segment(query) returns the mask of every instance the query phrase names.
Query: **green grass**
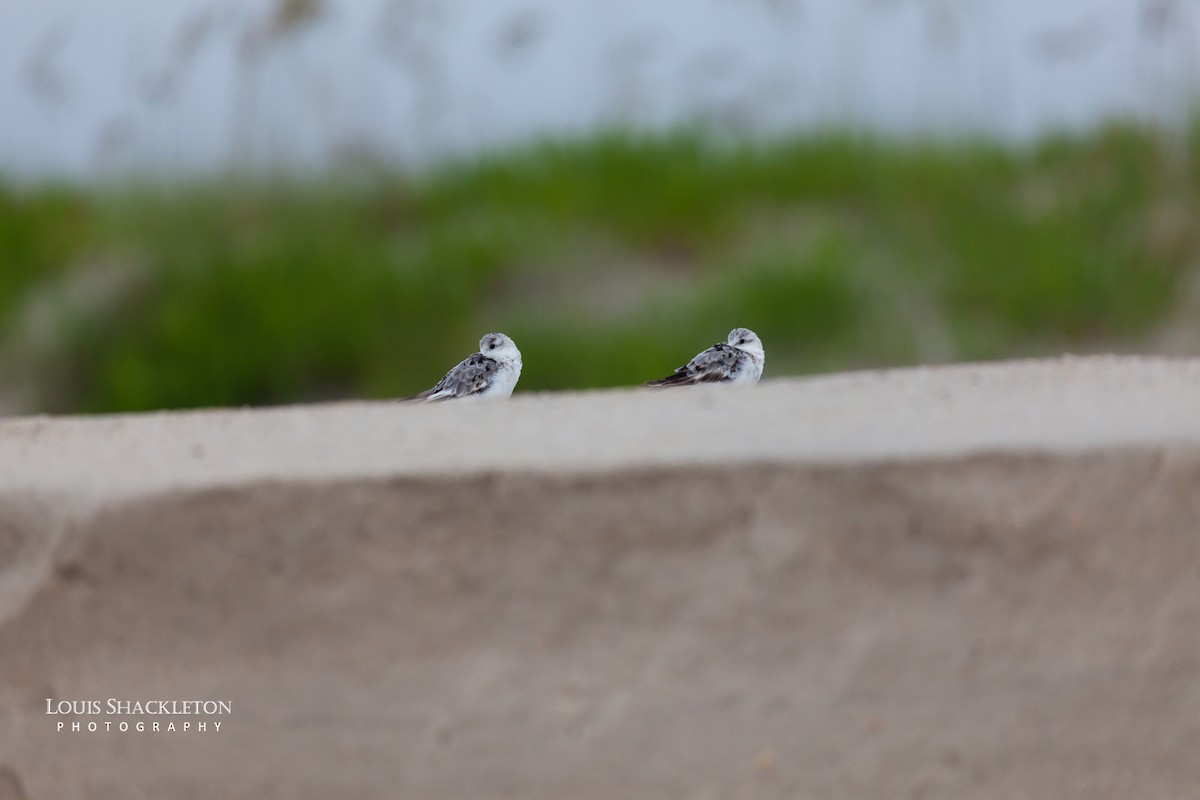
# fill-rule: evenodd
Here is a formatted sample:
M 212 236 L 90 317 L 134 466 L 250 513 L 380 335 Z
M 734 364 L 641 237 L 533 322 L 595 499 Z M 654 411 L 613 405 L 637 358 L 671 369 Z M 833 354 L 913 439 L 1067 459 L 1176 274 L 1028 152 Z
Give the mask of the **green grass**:
M 30 398 L 31 410 L 92 412 L 402 395 L 431 385 L 489 329 L 511 333 L 526 355 L 520 391 L 622 385 L 659 377 L 738 324 L 758 330 L 769 350 L 768 376 L 858 367 L 1139 346 L 1173 312 L 1178 287 L 1200 257 L 1200 125 L 1183 138 L 1118 127 L 1082 138 L 1059 137 L 1019 151 L 984 142 L 895 144 L 844 134 L 805 136 L 751 145 L 714 141 L 687 132 L 651 138 L 614 135 L 539 144 L 409 176 L 396 173 L 316 180 L 0 189 L 0 380 Z

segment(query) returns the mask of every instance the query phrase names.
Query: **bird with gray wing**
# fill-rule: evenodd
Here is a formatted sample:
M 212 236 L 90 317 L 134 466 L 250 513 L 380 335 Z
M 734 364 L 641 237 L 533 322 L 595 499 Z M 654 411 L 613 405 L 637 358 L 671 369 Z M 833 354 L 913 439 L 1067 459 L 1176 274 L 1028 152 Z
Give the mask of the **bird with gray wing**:
M 522 368 L 522 355 L 511 338 L 501 333 L 488 333 L 480 341 L 480 350 L 462 361 L 453 368 L 432 388 L 404 400 L 438 401 L 470 397 L 488 397 L 505 398 L 510 397 L 519 379 Z
M 761 377 L 765 360 L 765 352 L 761 341 L 755 333 L 745 328 L 735 328 L 724 343 L 718 343 L 696 355 L 692 360 L 667 377 L 648 382 L 645 386 L 666 387 L 716 383 L 755 385 Z

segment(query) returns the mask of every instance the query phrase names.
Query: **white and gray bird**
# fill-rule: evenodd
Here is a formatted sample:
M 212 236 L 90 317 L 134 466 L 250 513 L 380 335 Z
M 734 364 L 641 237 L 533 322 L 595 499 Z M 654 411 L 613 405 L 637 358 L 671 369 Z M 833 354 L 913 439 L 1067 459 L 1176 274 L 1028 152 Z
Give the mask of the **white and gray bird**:
M 437 401 L 469 397 L 486 397 L 507 398 L 511 395 L 519 379 L 522 368 L 521 354 L 512 339 L 503 333 L 488 333 L 480 341 L 480 350 L 462 361 L 453 368 L 432 388 L 404 400 Z
M 726 343 L 718 343 L 696 355 L 693 359 L 670 375 L 658 380 L 647 382 L 647 386 L 664 387 L 692 385 L 710 383 L 722 383 L 748 385 L 756 384 L 762 376 L 765 359 L 765 352 L 761 341 L 755 333 L 745 328 L 736 328 L 729 333 Z

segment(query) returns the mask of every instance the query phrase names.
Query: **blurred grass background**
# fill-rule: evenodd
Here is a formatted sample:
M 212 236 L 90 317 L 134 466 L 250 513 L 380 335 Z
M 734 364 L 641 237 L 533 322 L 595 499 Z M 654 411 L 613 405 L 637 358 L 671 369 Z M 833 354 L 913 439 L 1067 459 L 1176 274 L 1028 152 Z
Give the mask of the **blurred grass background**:
M 0 185 L 0 400 L 10 412 L 102 412 L 406 395 L 431 385 L 491 329 L 513 335 L 526 358 L 520 391 L 635 384 L 664 374 L 738 325 L 756 329 L 768 348 L 767 377 L 863 367 L 1088 351 L 1180 349 L 1200 338 L 1194 298 L 1200 243 L 1200 124 L 1173 136 L 1122 126 L 1017 148 L 985 142 L 896 143 L 848 134 L 805 135 L 749 145 L 680 132 L 656 137 L 613 135 L 546 143 L 434 168 L 419 175 L 360 170 L 343 178 L 196 182 L 88 187 Z

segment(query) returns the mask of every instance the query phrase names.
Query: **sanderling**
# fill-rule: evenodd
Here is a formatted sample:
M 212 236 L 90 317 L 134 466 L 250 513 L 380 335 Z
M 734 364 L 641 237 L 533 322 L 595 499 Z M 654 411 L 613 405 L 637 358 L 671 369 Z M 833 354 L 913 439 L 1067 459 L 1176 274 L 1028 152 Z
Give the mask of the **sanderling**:
M 510 397 L 519 379 L 522 368 L 521 354 L 511 338 L 501 333 L 488 333 L 480 341 L 480 351 L 473 354 L 450 370 L 433 388 L 404 399 L 435 401 L 467 397 Z
M 765 358 L 762 342 L 756 334 L 745 328 L 736 328 L 729 333 L 726 343 L 718 343 L 698 354 L 687 364 L 665 378 L 649 382 L 644 385 L 667 387 L 711 383 L 745 384 L 752 385 L 758 382 L 762 374 Z

